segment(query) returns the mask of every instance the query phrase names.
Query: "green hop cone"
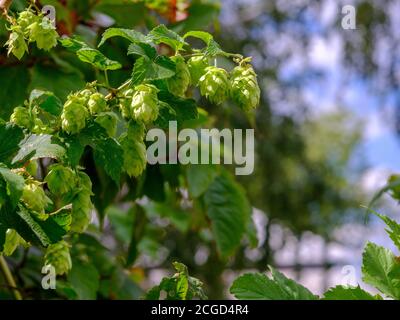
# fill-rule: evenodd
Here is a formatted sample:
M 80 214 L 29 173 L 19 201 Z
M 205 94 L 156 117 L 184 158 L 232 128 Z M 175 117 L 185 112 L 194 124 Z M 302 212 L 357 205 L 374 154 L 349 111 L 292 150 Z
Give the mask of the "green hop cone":
M 243 110 L 248 111 L 254 109 L 259 105 L 260 99 L 260 90 L 257 79 L 257 76 L 250 64 L 245 66 L 239 66 L 233 69 L 231 75 L 231 97 Z
M 31 160 L 27 166 L 26 167 L 26 171 L 32 176 L 36 176 L 38 169 L 38 165 L 37 160 Z
M 127 134 L 130 139 L 136 140 L 143 141 L 145 137 L 145 127 L 142 122 L 137 122 L 133 120 L 131 120 L 128 125 L 128 127 Z
M 158 98 L 157 96 L 158 90 L 155 86 L 148 84 L 141 84 L 135 88 L 135 92 L 132 98 L 131 108 L 131 112 L 134 119 L 141 121 L 145 123 L 150 123 L 156 120 L 159 113 Z
M 131 119 L 132 117 L 131 111 L 132 99 L 134 93 L 133 89 L 129 89 L 124 92 L 122 97 L 119 100 L 119 106 L 122 116 L 127 119 Z
M 29 31 L 29 42 L 36 42 L 37 47 L 44 50 L 48 51 L 57 45 L 57 40 L 59 36 L 56 29 L 52 23 L 47 17 L 42 17 L 41 21 L 35 22 L 28 27 Z
M 45 180 L 50 191 L 55 195 L 62 195 L 66 194 L 74 189 L 76 185 L 76 175 L 74 171 L 70 168 L 64 166 L 60 164 L 55 164 L 49 167 L 49 172 L 46 177 Z
M 140 140 L 135 139 L 137 138 L 128 135 L 124 135 L 121 140 L 121 145 L 124 151 L 124 168 L 127 173 L 130 177 L 136 177 L 140 176 L 145 169 L 147 164 L 146 145 Z
M 92 211 L 93 205 L 91 201 L 92 191 L 92 184 L 90 179 L 84 172 L 79 172 L 78 175 L 79 180 L 78 183 L 78 191 L 73 198 L 72 203 L 72 216 L 71 231 L 81 233 L 85 231 L 91 221 Z
M 191 82 L 195 85 L 197 85 L 199 81 L 200 78 L 204 75 L 206 71 L 204 70 L 209 66 L 208 61 L 208 59 L 201 55 L 202 56 L 196 56 L 189 59 L 187 63 L 189 71 L 190 71 L 191 78 Z
M 8 40 L 5 45 L 8 47 L 8 56 L 11 52 L 17 59 L 21 60 L 25 53 L 26 52 L 28 52 L 28 46 L 25 40 L 24 33 L 23 29 L 20 26 L 16 25 L 11 27 L 11 32 Z
M 69 245 L 63 240 L 59 242 L 51 245 L 47 247 L 44 257 L 44 262 L 45 266 L 49 265 L 54 267 L 57 275 L 62 275 L 67 273 L 72 267 L 72 263 L 69 249 Z
M 33 127 L 34 121 L 34 120 L 30 113 L 28 109 L 24 107 L 16 107 L 13 112 L 13 113 L 10 118 L 10 122 L 24 128 L 30 129 Z
M 107 111 L 107 102 L 104 96 L 100 93 L 95 93 L 91 95 L 88 101 L 88 107 L 91 114 L 94 115 L 103 112 Z
M 227 100 L 229 93 L 230 89 L 229 76 L 227 71 L 221 68 L 211 66 L 206 68 L 206 73 L 199 79 L 200 93 L 208 99 L 213 103 L 220 104 Z
M 106 130 L 108 135 L 111 137 L 115 136 L 117 127 L 118 117 L 114 112 L 104 112 L 99 114 L 96 118 L 95 122 L 99 124 L 101 126 Z
M 176 72 L 174 76 L 168 79 L 168 85 L 169 91 L 175 95 L 184 97 L 188 87 L 190 85 L 191 75 L 183 57 L 179 55 L 175 55 L 171 59 L 176 65 Z
M 25 203 L 26 207 L 38 213 L 44 213 L 45 209 L 52 201 L 46 196 L 45 192 L 38 181 L 28 181 L 24 187 L 22 196 L 21 200 Z
M 82 130 L 86 125 L 86 121 L 89 116 L 89 113 L 85 105 L 85 99 L 81 97 L 74 95 L 70 95 L 67 101 L 64 105 L 63 110 L 61 117 L 62 123 L 62 129 L 68 133 L 75 134 Z
M 40 23 L 40 17 L 35 14 L 32 10 L 27 9 L 19 13 L 17 21 L 17 25 L 21 27 L 26 36 L 29 36 L 30 31 L 28 27 L 35 23 Z

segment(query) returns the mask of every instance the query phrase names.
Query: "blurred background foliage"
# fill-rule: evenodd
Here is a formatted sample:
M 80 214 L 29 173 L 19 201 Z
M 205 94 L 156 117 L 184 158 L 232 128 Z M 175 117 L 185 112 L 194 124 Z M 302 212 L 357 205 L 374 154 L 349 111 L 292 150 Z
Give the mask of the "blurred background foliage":
M 310 66 L 305 53 L 309 47 L 310 33 L 313 29 L 312 16 L 320 14 L 325 1 L 296 1 L 270 0 L 233 1 L 191 0 L 40 0 L 39 5 L 53 5 L 56 9 L 59 34 L 80 36 L 94 47 L 105 28 L 112 26 L 136 29 L 145 32 L 162 22 L 179 33 L 191 30 L 206 30 L 212 32 L 225 50 L 252 56 L 263 94 L 261 106 L 253 119 L 246 119 L 238 109 L 229 105 L 217 108 L 202 100 L 202 106 L 210 116 L 201 118 L 195 125 L 206 127 L 256 128 L 256 168 L 252 176 L 238 177 L 253 207 L 258 243 L 252 250 L 248 247 L 256 244 L 250 237 L 245 240 L 232 258 L 226 259 L 219 255 L 209 233 L 198 231 L 205 222 L 197 212 L 203 210 L 202 203 L 193 203 L 179 180 L 182 173 L 192 169 L 176 165 L 154 166 L 149 168 L 144 181 L 127 181 L 120 192 L 112 186 L 110 179 L 96 168 L 89 152 L 84 162 L 94 183 L 95 203 L 104 232 L 93 226 L 88 233 L 74 239 L 72 255 L 93 262 L 91 269 L 77 265 L 68 276 L 68 281 L 57 282 L 57 293 L 39 290 L 41 254 L 36 248 L 18 250 L 10 260 L 18 280 L 25 289 L 24 295 L 31 298 L 80 298 L 123 299 L 138 298 L 163 275 L 171 272 L 171 263 L 177 260 L 187 265 L 191 274 L 204 281 L 209 298 L 226 298 L 227 269 L 237 272 L 249 269 L 265 270 L 267 264 L 298 270 L 302 268 L 298 261 L 288 266 L 279 266 L 275 261 L 275 252 L 284 246 L 287 238 L 294 237 L 300 241 L 305 233 L 310 232 L 321 236 L 327 243 L 344 240 L 335 237 L 334 229 L 346 223 L 364 223 L 364 216 L 358 206 L 369 202 L 360 184 L 360 176 L 366 168 L 359 145 L 362 137 L 362 123 L 338 103 L 338 110 L 317 116 L 309 109 L 302 93 L 309 80 L 323 77 L 320 71 Z M 339 34 L 345 45 L 347 76 L 362 76 L 384 97 L 398 87 L 398 62 L 395 58 L 399 45 L 399 34 L 388 26 L 387 8 L 399 2 L 395 0 L 357 1 L 357 32 L 348 32 L 340 28 L 341 15 L 321 32 Z M 23 104 L 33 87 L 52 91 L 63 100 L 69 92 L 81 89 L 85 83 L 103 77 L 81 62 L 72 54 L 60 48 L 47 54 L 34 50 L 21 62 L 6 56 L 6 48 L 0 48 L 0 118 L 8 119 L 14 107 Z M 121 62 L 124 67 L 110 75 L 110 83 L 116 87 L 130 75 L 134 60 L 125 54 L 128 43 L 115 37 L 99 49 L 110 58 Z M 282 70 L 292 58 L 304 54 L 302 71 L 289 80 L 282 75 Z M 376 59 L 376 44 L 386 40 L 388 56 L 383 67 Z M 278 224 L 284 231 L 279 245 L 271 245 L 270 238 L 272 231 Z M 201 167 L 193 179 L 213 176 L 215 168 Z M 78 293 L 70 286 L 86 278 L 91 279 Z M 23 10 L 26 1 L 14 0 L 11 10 Z M 0 42 L 6 43 L 7 31 L 1 19 Z M 0 289 L 0 295 L 7 296 L 9 291 Z M 319 266 L 329 268 L 333 263 L 327 262 Z

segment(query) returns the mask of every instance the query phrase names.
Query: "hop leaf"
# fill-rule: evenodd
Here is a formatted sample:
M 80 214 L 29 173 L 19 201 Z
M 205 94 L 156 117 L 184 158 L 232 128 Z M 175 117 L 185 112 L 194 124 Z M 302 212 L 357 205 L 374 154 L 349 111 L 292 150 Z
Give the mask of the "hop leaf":
M 46 196 L 45 192 L 38 181 L 28 181 L 23 190 L 22 200 L 28 208 L 38 213 L 44 213 L 46 206 L 51 203 L 51 200 Z
M 15 251 L 18 247 L 20 245 L 28 246 L 27 245 L 27 244 L 24 240 L 16 231 L 12 229 L 8 229 L 6 233 L 6 237 L 4 245 L 4 248 L 2 252 L 5 256 L 11 256 Z
M 227 71 L 221 68 L 213 67 L 215 66 L 211 66 L 206 68 L 206 73 L 199 79 L 200 91 L 202 95 L 209 99 L 212 103 L 219 104 L 223 103 L 228 97 L 230 85 Z
M 31 129 L 33 125 L 34 122 L 30 113 L 28 109 L 24 107 L 16 107 L 13 112 L 13 113 L 10 118 L 10 122 L 24 128 Z
M 184 96 L 190 83 L 191 78 L 189 70 L 187 66 L 183 57 L 179 55 L 174 56 L 170 59 L 175 62 L 176 66 L 176 72 L 174 76 L 168 79 L 168 85 L 169 91 L 175 95 L 180 96 Z
M 85 231 L 91 221 L 91 213 L 93 206 L 91 201 L 92 191 L 92 184 L 90 179 L 84 172 L 79 172 L 78 177 L 78 190 L 79 190 L 72 200 L 72 216 L 71 231 L 81 233 Z
M 150 123 L 157 119 L 159 112 L 158 99 L 157 94 L 158 90 L 155 86 L 148 84 L 141 84 L 135 88 L 135 93 L 132 98 L 131 109 L 133 118 L 139 121 L 146 123 Z
M 59 242 L 51 245 L 47 248 L 45 253 L 44 260 L 45 265 L 50 265 L 54 267 L 57 275 L 62 275 L 67 273 L 72 267 L 72 263 L 70 254 L 69 250 L 69 246 L 64 240 Z
M 95 93 L 91 95 L 88 101 L 88 106 L 89 110 L 92 115 L 107 111 L 107 102 L 104 96 L 100 93 Z
M 28 46 L 25 40 L 24 33 L 23 29 L 19 26 L 17 25 L 11 27 L 11 32 L 8 40 L 5 45 L 8 46 L 8 55 L 11 53 L 17 58 L 20 60 L 24 56 L 25 52 L 28 52 Z
M 68 193 L 72 191 L 76 184 L 76 176 L 73 170 L 67 167 L 65 167 L 59 164 L 55 164 L 48 168 L 51 169 L 45 179 L 49 189 L 53 194 L 58 195 L 63 195 Z
M 127 133 L 128 137 L 133 140 L 138 140 L 143 141 L 145 136 L 145 127 L 142 122 L 138 122 L 131 120 L 129 123 Z
M 128 175 L 132 177 L 136 177 L 140 176 L 145 169 L 147 163 L 146 148 L 145 144 L 134 136 L 127 134 L 121 138 L 121 145 L 124 151 L 124 168 Z
M 204 70 L 209 66 L 208 61 L 208 59 L 203 56 L 196 56 L 189 59 L 187 64 L 190 72 L 191 78 L 191 82 L 195 85 L 199 84 L 198 83 L 200 78 L 204 75 L 206 71 Z
M 98 115 L 95 121 L 97 123 L 103 127 L 107 132 L 107 134 L 111 137 L 115 136 L 117 128 L 118 116 L 113 112 L 103 112 Z
M 59 36 L 55 28 L 50 20 L 46 16 L 39 22 L 35 22 L 31 24 L 28 28 L 30 32 L 29 33 L 29 42 L 36 42 L 37 47 L 44 50 L 48 51 L 57 45 L 57 40 Z
M 231 77 L 231 97 L 243 110 L 247 111 L 255 108 L 259 105 L 260 99 L 260 90 L 257 79 L 257 76 L 253 69 L 250 65 L 236 67 L 232 72 Z
M 61 116 L 62 124 L 62 129 L 68 133 L 75 134 L 82 130 L 86 125 L 86 121 L 89 115 L 89 113 L 85 105 L 85 98 L 75 95 L 71 95 L 68 99 L 64 106 L 63 111 Z

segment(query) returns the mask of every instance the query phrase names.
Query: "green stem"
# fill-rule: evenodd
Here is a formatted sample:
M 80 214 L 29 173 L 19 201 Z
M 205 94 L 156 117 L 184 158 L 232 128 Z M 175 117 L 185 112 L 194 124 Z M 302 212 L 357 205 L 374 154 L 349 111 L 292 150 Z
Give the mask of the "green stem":
M 0 269 L 1 269 L 10 288 L 12 288 L 12 291 L 16 300 L 22 300 L 22 296 L 17 287 L 14 279 L 6 261 L 2 255 L 0 255 Z
M 114 97 L 116 93 L 123 90 L 127 87 L 131 85 L 132 81 L 132 79 L 130 79 L 125 82 L 119 87 L 111 92 L 105 97 L 107 99 L 105 100 L 110 100 Z
M 107 70 L 104 70 L 105 79 L 106 83 L 107 86 L 110 87 L 108 74 Z

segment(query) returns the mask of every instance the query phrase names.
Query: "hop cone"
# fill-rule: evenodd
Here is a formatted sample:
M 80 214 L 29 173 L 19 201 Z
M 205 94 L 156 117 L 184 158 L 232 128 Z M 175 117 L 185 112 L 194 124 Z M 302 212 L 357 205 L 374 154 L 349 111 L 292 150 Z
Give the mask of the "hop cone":
M 78 175 L 79 179 L 78 192 L 74 197 L 72 203 L 72 216 L 71 231 L 80 233 L 84 232 L 91 221 L 91 213 L 93 205 L 91 201 L 92 191 L 92 184 L 89 177 L 85 173 L 81 172 Z
M 180 96 L 184 96 L 190 83 L 191 77 L 188 67 L 185 62 L 184 58 L 179 55 L 171 57 L 171 60 L 175 62 L 176 66 L 176 74 L 172 77 L 168 79 L 168 85 L 169 91 L 175 95 Z
M 137 122 L 133 120 L 131 120 L 128 125 L 127 136 L 132 140 L 136 140 L 143 141 L 145 136 L 145 127 L 142 122 Z
M 208 59 L 203 56 L 196 56 L 189 59 L 187 64 L 190 72 L 191 77 L 191 81 L 194 85 L 198 85 L 199 80 L 205 73 L 205 69 L 209 66 L 208 61 Z
M 72 267 L 72 263 L 70 254 L 69 249 L 69 245 L 63 240 L 59 242 L 51 245 L 47 247 L 44 257 L 44 265 L 50 265 L 54 267 L 57 275 L 62 275 L 67 273 Z
M 50 167 L 50 170 L 45 179 L 49 189 L 53 194 L 58 195 L 63 195 L 73 190 L 76 184 L 76 176 L 73 170 L 67 167 L 65 167 L 59 164 L 55 164 Z
M 44 50 L 48 51 L 57 45 L 57 40 L 59 36 L 55 28 L 51 22 L 47 17 L 43 17 L 41 21 L 35 22 L 28 27 L 29 31 L 29 38 L 30 42 L 36 42 L 37 47 Z
M 135 88 L 135 92 L 132 98 L 131 109 L 133 118 L 139 121 L 146 123 L 150 123 L 157 119 L 159 111 L 157 94 L 158 90 L 155 86 L 147 84 L 141 84 Z
M 88 106 L 89 110 L 92 115 L 107 111 L 107 102 L 104 96 L 100 93 L 95 93 L 91 95 L 88 101 Z
M 17 21 L 17 25 L 21 27 L 26 36 L 29 36 L 29 26 L 37 22 L 39 23 L 40 21 L 40 17 L 36 15 L 33 11 L 29 10 L 25 10 L 25 11 L 20 12 Z
M 121 145 L 124 151 L 124 168 L 128 175 L 132 177 L 136 177 L 140 176 L 145 169 L 147 164 L 146 147 L 144 143 L 136 138 L 128 135 L 125 135 L 121 140 Z
M 221 68 L 213 67 L 215 66 L 211 66 L 206 68 L 206 73 L 201 77 L 199 81 L 200 89 L 201 94 L 210 100 L 212 103 L 219 104 L 223 103 L 228 97 L 230 85 L 227 71 Z
M 23 29 L 19 26 L 17 25 L 11 27 L 11 32 L 8 40 L 5 45 L 8 46 L 8 55 L 11 53 L 17 58 L 20 60 L 28 50 L 28 46 L 25 40 L 24 33 Z
M 77 133 L 83 129 L 86 124 L 86 120 L 89 116 L 89 112 L 85 106 L 85 99 L 75 95 L 71 95 L 66 103 L 65 103 L 61 117 L 62 123 L 62 129 L 67 132 L 73 134 Z
M 128 89 L 123 93 L 123 97 L 119 99 L 120 104 L 119 107 L 121 111 L 122 116 L 127 119 L 131 119 L 132 117 L 131 111 L 132 99 L 134 92 L 132 89 Z
M 233 69 L 231 76 L 231 97 L 242 109 L 247 111 L 255 108 L 259 105 L 260 97 L 260 90 L 257 79 L 257 76 L 253 69 L 249 64 L 245 66 L 239 66 Z
M 115 136 L 117 127 L 118 116 L 113 112 L 103 112 L 98 115 L 95 121 L 95 122 L 99 124 L 106 130 L 108 135 L 111 137 Z
M 15 124 L 21 127 L 29 129 L 31 128 L 33 123 L 32 120 L 31 116 L 28 109 L 24 107 L 16 107 L 13 112 L 13 113 L 10 118 L 10 122 Z
M 48 204 L 51 203 L 50 199 L 47 197 L 43 189 L 38 182 L 34 181 L 29 181 L 25 186 L 23 190 L 22 199 L 22 200 L 28 208 L 38 213 L 43 213 Z

